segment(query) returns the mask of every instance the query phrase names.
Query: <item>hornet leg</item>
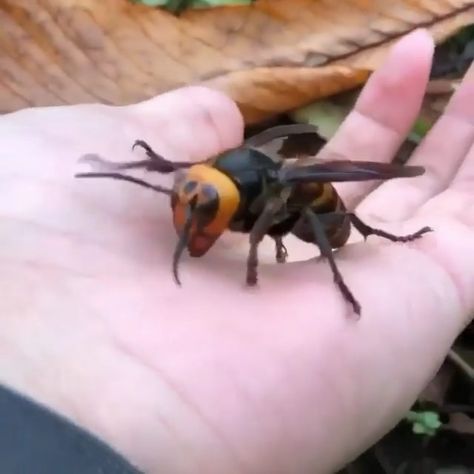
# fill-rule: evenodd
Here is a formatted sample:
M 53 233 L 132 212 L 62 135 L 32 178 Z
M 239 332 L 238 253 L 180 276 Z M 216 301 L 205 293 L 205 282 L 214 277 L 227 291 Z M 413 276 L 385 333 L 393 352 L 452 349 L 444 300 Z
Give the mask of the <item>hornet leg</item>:
M 175 162 L 167 160 L 163 157 L 157 154 L 147 143 L 142 140 L 136 140 L 132 148 L 132 150 L 137 146 L 143 147 L 149 159 L 121 163 L 119 162 L 113 162 L 105 159 L 96 154 L 87 154 L 81 157 L 81 161 L 89 163 L 96 166 L 101 170 L 110 171 L 114 171 L 134 169 L 144 169 L 147 171 L 154 171 L 163 174 L 171 173 L 182 168 L 188 168 L 197 163 L 193 162 Z
M 321 251 L 321 255 L 327 259 L 331 268 L 334 277 L 334 281 L 343 295 L 344 299 L 351 304 L 356 314 L 360 315 L 361 311 L 361 307 L 344 281 L 341 273 L 336 265 L 331 245 L 325 233 L 324 228 L 317 215 L 308 208 L 305 213 L 311 225 L 316 243 Z
M 422 228 L 415 233 L 403 236 L 399 236 L 391 234 L 379 229 L 373 228 L 366 224 L 358 217 L 352 213 L 348 213 L 350 219 L 355 228 L 360 232 L 365 239 L 370 235 L 376 235 L 389 240 L 393 242 L 409 242 L 415 240 L 419 238 L 424 234 L 433 230 L 432 228 L 426 226 Z
M 170 161 L 155 152 L 148 143 L 142 140 L 136 140 L 132 146 L 132 150 L 137 146 L 142 147 L 150 160 L 145 160 L 141 162 L 135 162 L 135 166 L 132 162 L 127 165 L 130 167 L 139 167 L 138 163 L 144 163 L 148 164 L 144 167 L 149 171 L 156 171 L 162 173 L 171 173 L 181 168 L 188 168 L 197 163 L 195 162 L 176 162 Z
M 317 215 L 320 220 L 326 224 L 330 224 L 337 221 L 337 218 L 344 215 L 347 215 L 353 225 L 362 235 L 365 239 L 371 235 L 376 235 L 394 242 L 409 242 L 422 237 L 426 233 L 433 231 L 433 229 L 427 226 L 424 227 L 414 233 L 403 236 L 399 236 L 385 232 L 383 230 L 371 227 L 363 222 L 360 218 L 353 213 L 347 212 L 332 212 Z
M 252 286 L 256 285 L 257 281 L 258 253 L 258 246 L 273 223 L 274 217 L 284 205 L 284 201 L 279 197 L 274 198 L 269 200 L 264 209 L 258 218 L 250 232 L 250 248 L 247 260 L 247 271 L 246 280 L 248 285 Z
M 277 263 L 285 263 L 287 259 L 288 255 L 288 252 L 284 244 L 281 236 L 279 236 L 273 238 L 275 242 L 276 254 L 276 259 Z

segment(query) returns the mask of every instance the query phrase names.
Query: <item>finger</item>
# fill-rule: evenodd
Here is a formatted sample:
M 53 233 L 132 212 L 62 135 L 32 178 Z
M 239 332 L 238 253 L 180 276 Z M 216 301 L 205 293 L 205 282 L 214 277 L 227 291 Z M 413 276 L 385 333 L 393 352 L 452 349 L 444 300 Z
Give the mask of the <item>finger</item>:
M 180 160 L 191 159 L 204 159 L 231 147 L 237 146 L 242 142 L 244 125 L 243 119 L 237 106 L 230 98 L 219 92 L 204 87 L 192 86 L 165 93 L 146 101 L 128 107 L 129 116 L 138 126 L 137 133 L 141 134 L 140 138 L 148 142 L 156 151 L 165 155 L 170 159 Z
M 369 160 L 387 162 L 391 160 L 409 131 L 419 111 L 429 76 L 434 45 L 432 39 L 426 31 L 418 30 L 402 38 L 392 49 L 384 65 L 372 75 L 358 99 L 354 109 L 345 120 L 335 135 L 328 144 L 327 148 L 341 154 L 350 159 Z M 338 186 L 342 196 L 352 209 L 369 190 L 375 186 L 373 183 L 345 183 Z
M 463 96 L 458 105 L 459 109 L 457 113 L 463 116 L 465 121 L 469 123 L 471 129 L 471 133 L 474 134 L 474 62 L 470 67 L 463 82 L 462 91 L 463 89 Z M 474 145 L 472 145 L 474 138 L 472 138 L 470 142 L 471 146 L 451 185 L 454 189 L 466 191 L 472 193 L 474 181 Z
M 455 256 L 449 256 L 449 269 L 444 269 L 438 261 L 418 250 L 417 245 L 396 245 L 376 246 L 361 244 L 338 252 L 337 264 L 346 282 L 362 306 L 362 318 L 356 322 L 352 317 L 350 305 L 346 304 L 335 284 L 329 266 L 325 260 L 279 266 L 277 270 L 272 266 L 262 267 L 260 277 L 261 287 L 258 297 L 252 295 L 239 300 L 239 313 L 250 315 L 271 313 L 276 329 L 274 334 L 267 334 L 268 340 L 288 350 L 294 346 L 302 358 L 294 361 L 294 374 L 289 372 L 295 397 L 292 406 L 297 406 L 301 416 L 312 417 L 307 426 L 322 427 L 321 419 L 309 409 L 316 399 L 324 409 L 324 426 L 331 426 L 338 440 L 345 446 L 360 452 L 404 414 L 436 371 L 452 343 L 468 321 L 474 302 L 469 289 L 473 286 L 473 261 L 470 235 L 453 233 L 448 227 L 442 232 L 443 248 L 448 250 L 456 239 Z M 339 444 L 336 450 L 329 441 L 324 446 L 328 457 L 341 461 L 342 456 Z M 316 443 L 325 438 L 324 429 L 317 429 L 311 434 Z M 308 382 L 307 373 L 316 373 L 319 380 L 330 381 L 326 384 Z M 364 437 L 354 436 L 354 431 L 347 430 L 348 418 L 356 431 L 363 428 Z M 336 472 L 335 464 L 319 468 L 324 472 Z M 464 281 L 462 288 L 455 285 L 460 279 Z M 376 419 L 370 416 L 376 411 Z
M 410 217 L 425 203 L 435 195 L 439 193 L 449 185 L 460 168 L 456 181 L 457 185 L 468 182 L 474 171 L 474 158 L 468 159 L 462 164 L 474 140 L 474 84 L 471 71 L 465 78 L 460 87 L 453 96 L 447 106 L 445 111 L 422 142 L 410 160 L 410 164 L 425 166 L 425 175 L 412 179 L 395 180 L 384 183 L 369 196 L 359 207 L 359 212 L 380 220 L 402 220 Z

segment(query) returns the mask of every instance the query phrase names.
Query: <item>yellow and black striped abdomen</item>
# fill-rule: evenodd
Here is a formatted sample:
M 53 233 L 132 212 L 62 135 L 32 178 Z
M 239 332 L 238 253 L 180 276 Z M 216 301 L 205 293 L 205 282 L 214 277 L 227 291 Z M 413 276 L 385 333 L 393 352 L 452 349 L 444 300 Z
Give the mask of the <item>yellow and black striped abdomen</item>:
M 290 198 L 290 202 L 294 205 L 303 208 L 309 207 L 320 219 L 325 229 L 326 234 L 333 248 L 337 248 L 343 246 L 346 242 L 349 236 L 350 230 L 350 220 L 345 214 L 346 209 L 342 200 L 334 187 L 331 183 L 299 183 L 294 189 Z M 314 242 L 314 234 L 307 220 L 303 216 L 293 228 L 292 233 L 303 241 L 310 242 Z

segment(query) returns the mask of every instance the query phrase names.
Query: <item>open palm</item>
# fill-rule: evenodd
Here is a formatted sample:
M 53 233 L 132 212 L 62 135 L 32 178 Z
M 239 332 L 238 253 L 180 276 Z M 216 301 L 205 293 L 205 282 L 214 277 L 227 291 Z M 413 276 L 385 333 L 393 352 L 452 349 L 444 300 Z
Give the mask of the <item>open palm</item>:
M 2 198 L 0 202 L 0 313 L 2 320 L 0 371 L 3 381 L 43 402 L 105 439 L 147 472 L 188 473 L 297 473 L 332 472 L 384 433 L 402 416 L 438 367 L 451 344 L 467 322 L 474 303 L 474 187 L 474 83 L 467 77 L 446 111 L 411 161 L 428 169 L 422 177 L 382 183 L 346 184 L 337 186 L 347 203 L 371 224 L 397 234 L 411 233 L 428 224 L 435 231 L 410 244 L 395 244 L 373 237 L 342 249 L 336 257 L 340 270 L 362 306 L 362 318 L 356 322 L 333 282 L 326 261 L 315 262 L 316 249 L 289 239 L 290 263 L 275 265 L 272 242 L 262 252 L 259 288 L 248 289 L 244 285 L 247 239 L 233 235 L 222 238 L 203 259 L 184 258 L 181 267 L 182 288 L 176 286 L 171 275 L 171 259 L 176 239 L 168 199 L 136 186 L 111 180 L 74 180 L 79 155 L 92 152 L 118 162 L 134 160 L 130 147 L 137 138 L 146 140 L 157 151 L 172 160 L 201 159 L 241 142 L 243 124 L 234 104 L 218 93 L 194 87 L 168 93 L 146 102 L 122 108 L 88 105 L 22 111 L 0 118 Z M 396 45 L 383 68 L 372 77 L 354 109 L 328 146 L 350 158 L 390 161 L 416 118 L 428 77 L 433 46 L 425 32 L 415 32 Z

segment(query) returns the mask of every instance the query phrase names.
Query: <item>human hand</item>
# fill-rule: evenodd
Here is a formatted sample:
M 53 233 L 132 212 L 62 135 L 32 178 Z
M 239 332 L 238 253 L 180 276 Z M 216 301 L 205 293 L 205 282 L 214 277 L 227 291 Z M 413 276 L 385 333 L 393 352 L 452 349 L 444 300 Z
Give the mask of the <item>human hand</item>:
M 224 236 L 203 259 L 182 259 L 182 288 L 176 287 L 171 274 L 171 255 L 176 241 L 167 198 L 132 185 L 110 180 L 75 180 L 78 156 L 93 152 L 115 161 L 133 161 L 129 146 L 138 138 L 146 140 L 157 151 L 172 160 L 201 159 L 241 142 L 243 125 L 235 105 L 218 93 L 199 88 L 181 89 L 129 107 L 87 105 L 27 110 L 0 117 L 2 152 L 0 216 L 0 273 L 2 333 L 0 337 L 0 367 L 1 381 L 37 399 L 98 435 L 147 472 L 188 473 L 295 473 L 333 472 L 371 444 L 402 417 L 440 365 L 454 339 L 469 321 L 473 308 L 474 260 L 473 175 L 474 165 L 474 84 L 466 77 L 443 116 L 409 162 L 428 169 L 421 177 L 386 182 L 376 188 L 372 183 L 337 185 L 343 197 L 365 221 L 395 234 L 407 234 L 427 225 L 435 230 L 410 244 L 394 244 L 372 236 L 364 243 L 355 234 L 353 244 L 337 252 L 336 261 L 348 285 L 363 306 L 359 322 L 347 317 L 347 305 L 334 284 L 327 263 L 314 261 L 315 248 L 292 240 L 287 242 L 291 263 L 275 266 L 272 242 L 262 252 L 258 290 L 244 288 L 246 237 Z M 434 44 L 425 32 L 417 32 L 399 41 L 385 64 L 369 81 L 355 108 L 328 146 L 350 158 L 390 161 L 417 115 L 428 77 Z

